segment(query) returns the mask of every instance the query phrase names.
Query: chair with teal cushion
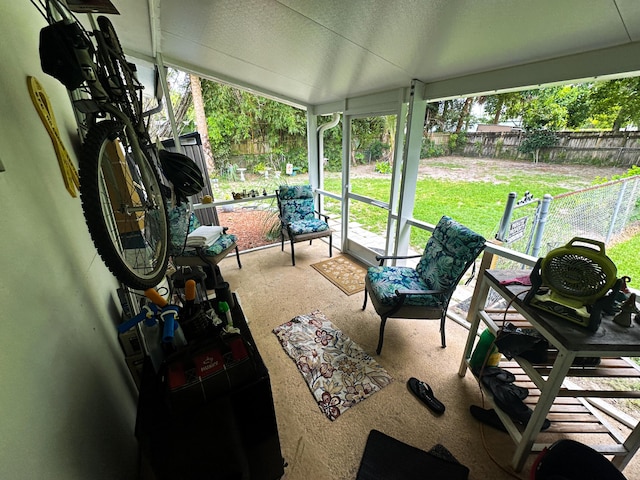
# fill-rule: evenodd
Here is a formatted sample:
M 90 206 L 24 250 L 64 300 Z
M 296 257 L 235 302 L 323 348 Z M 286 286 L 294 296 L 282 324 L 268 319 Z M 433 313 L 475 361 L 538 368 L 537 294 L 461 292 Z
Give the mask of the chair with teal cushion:
M 299 185 L 295 186 L 281 185 L 276 192 L 279 210 L 279 215 L 281 223 L 281 248 L 283 252 L 285 238 L 291 242 L 291 256 L 293 265 L 295 266 L 295 259 L 294 244 L 298 242 L 307 241 L 311 243 L 313 239 L 325 237 L 329 237 L 329 256 L 332 257 L 332 235 L 333 231 L 328 224 L 328 216 L 315 211 L 312 187 L 308 185 Z
M 365 279 L 365 295 L 362 310 L 366 308 L 368 295 L 370 296 L 375 309 L 381 319 L 378 347 L 376 351 L 379 355 L 382 348 L 385 325 L 388 318 L 429 319 L 440 319 L 440 328 L 442 347 L 446 347 L 445 328 L 446 314 L 451 297 L 462 277 L 484 248 L 486 239 L 447 216 L 443 216 L 436 226 L 421 256 L 376 256 L 380 266 L 369 267 Z M 385 260 L 420 258 L 416 268 L 401 266 L 384 266 Z
M 242 267 L 235 235 L 225 233 L 228 228 L 224 228 L 223 232 L 212 245 L 204 247 L 190 247 L 186 245 L 187 235 L 199 227 L 200 223 L 195 214 L 189 211 L 189 205 L 184 202 L 168 210 L 170 233 L 170 239 L 169 252 L 176 267 L 192 266 L 210 267 L 215 276 L 212 283 L 218 284 L 219 269 L 217 265 L 234 249 L 236 254 L 238 267 Z

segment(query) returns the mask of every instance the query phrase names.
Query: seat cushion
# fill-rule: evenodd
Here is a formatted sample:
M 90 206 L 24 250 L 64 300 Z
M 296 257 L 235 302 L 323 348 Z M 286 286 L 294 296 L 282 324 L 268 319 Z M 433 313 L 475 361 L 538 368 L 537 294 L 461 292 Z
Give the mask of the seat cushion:
M 293 235 L 298 235 L 317 232 L 324 231 L 330 229 L 327 223 L 319 219 L 315 218 L 311 218 L 309 219 L 301 220 L 290 223 L 290 228 Z
M 236 236 L 231 234 L 222 234 L 211 246 L 201 249 L 205 256 L 214 256 L 219 254 L 230 247 L 233 246 L 236 241 Z M 180 253 L 180 256 L 199 256 L 197 249 L 188 247 L 184 251 Z
M 409 267 L 393 266 L 375 266 L 368 268 L 367 275 L 372 289 L 369 293 L 377 298 L 382 305 L 391 306 L 395 305 L 399 299 L 395 292 L 399 289 L 421 290 L 425 290 L 429 289 L 415 269 Z M 432 306 L 431 307 L 439 306 L 441 303 L 438 297 L 433 295 L 411 295 L 406 298 L 404 305 Z

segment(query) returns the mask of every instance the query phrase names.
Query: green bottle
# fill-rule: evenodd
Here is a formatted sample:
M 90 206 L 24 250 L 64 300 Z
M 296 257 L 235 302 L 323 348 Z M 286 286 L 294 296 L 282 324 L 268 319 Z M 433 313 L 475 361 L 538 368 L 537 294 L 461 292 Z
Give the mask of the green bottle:
M 473 352 L 469 361 L 469 365 L 474 372 L 478 372 L 482 367 L 483 365 L 497 350 L 494 344 L 495 336 L 489 329 L 485 329 L 481 335 Z

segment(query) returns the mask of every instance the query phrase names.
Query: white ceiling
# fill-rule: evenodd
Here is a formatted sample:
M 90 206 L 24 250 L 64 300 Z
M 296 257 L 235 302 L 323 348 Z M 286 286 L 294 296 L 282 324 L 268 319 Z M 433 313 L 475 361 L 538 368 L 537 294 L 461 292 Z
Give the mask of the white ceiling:
M 165 64 L 251 89 L 302 106 L 322 105 L 367 94 L 409 86 L 413 78 L 426 84 L 427 97 L 433 99 L 608 75 L 618 76 L 640 70 L 640 0 L 194 0 L 111 0 L 122 15 L 111 17 L 125 49 L 132 56 L 150 59 L 161 53 Z

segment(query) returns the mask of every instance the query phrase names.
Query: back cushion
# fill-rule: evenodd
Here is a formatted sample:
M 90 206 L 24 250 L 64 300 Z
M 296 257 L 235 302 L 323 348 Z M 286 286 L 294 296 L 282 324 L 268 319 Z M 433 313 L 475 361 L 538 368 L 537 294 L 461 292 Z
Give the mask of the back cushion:
M 298 185 L 294 186 L 284 185 L 280 185 L 278 194 L 280 199 L 282 210 L 281 212 L 284 223 L 290 223 L 302 220 L 306 220 L 314 218 L 314 213 L 313 192 L 310 185 Z
M 282 215 L 284 223 L 291 223 L 297 221 L 310 219 L 314 218 L 314 210 L 313 199 L 308 198 L 306 199 L 297 199 L 285 200 L 281 202 L 282 206 Z
M 200 226 L 200 223 L 196 216 L 192 213 L 188 219 L 188 205 L 185 201 L 179 205 L 168 209 L 170 236 L 169 253 L 172 255 L 179 255 L 183 250 L 185 245 L 186 235 Z
M 445 290 L 451 287 L 465 271 L 467 264 L 475 259 L 484 247 L 485 239 L 481 236 L 447 216 L 443 216 L 438 223 L 431 237 L 427 243 L 425 250 L 416 268 L 418 273 L 430 289 Z
M 293 186 L 285 185 L 281 185 L 279 188 L 279 196 L 281 200 L 285 200 L 305 198 L 313 198 L 313 192 L 310 185 L 297 185 Z

